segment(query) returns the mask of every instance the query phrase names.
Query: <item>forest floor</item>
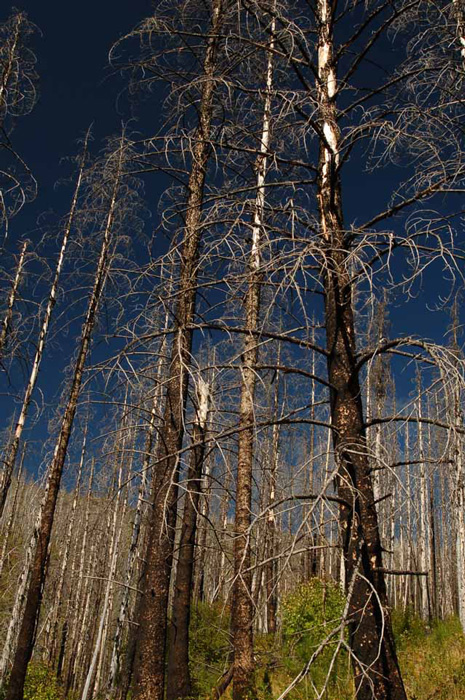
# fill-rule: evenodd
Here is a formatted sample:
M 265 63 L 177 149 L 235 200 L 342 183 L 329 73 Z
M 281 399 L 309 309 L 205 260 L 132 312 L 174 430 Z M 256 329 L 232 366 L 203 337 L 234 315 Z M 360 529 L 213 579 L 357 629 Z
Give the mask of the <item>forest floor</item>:
M 394 612 L 394 625 L 400 662 L 409 700 L 465 700 L 465 640 L 458 619 L 454 617 L 427 625 L 414 615 Z M 202 605 L 193 615 L 192 668 L 197 688 L 197 696 L 202 700 L 207 700 L 224 666 L 225 652 L 227 645 L 229 620 L 225 611 L 215 606 Z M 304 665 L 303 654 L 308 654 L 308 646 L 299 648 L 299 643 L 291 643 L 282 638 L 278 644 L 264 636 L 256 638 L 257 654 L 257 682 L 258 700 L 274 700 L 280 696 Z M 61 685 L 56 680 L 52 671 L 41 664 L 32 662 L 26 685 L 25 700 L 64 700 Z M 352 679 L 347 655 L 340 657 L 332 670 L 326 692 L 322 697 L 326 700 L 353 700 L 354 694 Z M 311 685 L 321 688 L 327 673 L 332 653 L 329 649 L 327 656 L 314 666 L 311 672 L 288 696 L 289 700 L 313 700 L 317 697 Z M 231 687 L 224 696 L 224 700 L 231 700 Z M 70 695 L 67 700 L 74 700 L 76 696 Z
M 410 613 L 394 611 L 393 622 L 401 668 L 409 700 L 465 700 L 465 639 L 458 618 L 454 617 L 427 625 L 416 616 Z M 256 637 L 257 662 L 260 669 L 257 673 L 258 700 L 276 700 L 304 666 L 315 647 L 315 639 L 310 646 L 302 639 L 291 643 L 283 637 L 277 644 L 266 637 Z M 206 607 L 194 617 L 194 626 L 199 634 L 194 633 L 192 653 L 194 662 L 193 671 L 197 676 L 199 696 L 206 699 L 215 680 L 211 672 L 217 663 L 216 652 L 212 649 L 220 650 L 227 637 L 227 628 L 214 619 L 214 611 Z M 347 655 L 343 654 L 339 658 L 331 674 L 324 700 L 354 700 L 354 689 Z M 312 689 L 312 683 L 321 690 L 332 656 L 332 650 L 328 650 L 327 655 L 315 664 L 310 674 L 288 696 L 289 700 L 312 700 L 318 696 Z M 224 700 L 230 700 L 231 691 L 230 687 Z M 207 629 L 211 631 L 211 637 L 205 633 Z M 199 639 L 203 640 L 199 646 L 195 641 Z M 224 645 L 222 656 L 224 664 Z M 205 669 L 205 675 L 200 669 Z
M 465 700 L 465 637 L 462 632 L 459 620 L 455 617 L 426 626 L 417 617 L 411 617 L 405 625 L 405 617 L 398 616 L 396 635 L 400 663 L 409 700 Z M 325 700 L 353 700 L 354 694 L 350 671 L 345 667 L 331 678 Z M 277 698 L 293 679 L 286 673 L 276 673 L 271 683 L 271 697 Z M 288 697 L 297 700 L 312 700 L 317 696 L 311 691 L 311 681 L 304 682 Z

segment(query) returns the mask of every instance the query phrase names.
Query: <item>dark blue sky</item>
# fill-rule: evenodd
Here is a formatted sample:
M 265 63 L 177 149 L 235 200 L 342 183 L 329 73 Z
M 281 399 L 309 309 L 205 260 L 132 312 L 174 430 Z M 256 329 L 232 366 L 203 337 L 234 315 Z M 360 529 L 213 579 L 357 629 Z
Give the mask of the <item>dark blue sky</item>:
M 74 154 L 76 141 L 93 121 L 96 142 L 118 130 L 122 117 L 115 108 L 116 96 L 124 83 L 116 76 L 110 77 L 107 59 L 109 49 L 114 41 L 127 32 L 150 12 L 152 3 L 148 0 L 111 2 L 107 0 L 82 0 L 72 3 L 49 0 L 24 0 L 15 3 L 17 8 L 27 11 L 30 20 L 40 28 L 43 37 L 36 36 L 33 45 L 38 59 L 39 85 L 39 101 L 32 113 L 18 121 L 13 135 L 14 143 L 30 167 L 39 182 L 39 196 L 34 204 L 28 206 L 12 224 L 16 238 L 34 225 L 38 214 L 50 208 L 61 209 L 52 188 L 57 180 L 67 174 L 67 170 L 59 167 L 59 159 Z M 10 12 L 10 5 L 5 5 L 0 13 L 0 21 L 4 21 Z
M 60 159 L 77 153 L 76 141 L 93 121 L 94 125 L 95 150 L 99 148 L 103 139 L 119 130 L 121 121 L 128 118 L 129 114 L 119 114 L 116 108 L 116 98 L 125 83 L 119 76 L 112 75 L 108 67 L 108 52 L 113 43 L 151 12 L 152 0 L 112 2 L 105 0 L 83 0 L 77 3 L 64 3 L 53 0 L 25 0 L 16 3 L 17 8 L 27 11 L 30 19 L 40 28 L 43 37 L 35 36 L 33 47 L 38 58 L 39 88 L 39 102 L 31 114 L 19 120 L 13 135 L 14 144 L 38 180 L 39 192 L 37 199 L 26 207 L 11 223 L 11 241 L 16 241 L 33 230 L 39 215 L 50 209 L 61 215 L 67 211 L 69 204 L 69 188 L 54 189 L 56 181 L 69 175 L 69 168 L 60 164 Z M 427 310 L 425 301 L 436 302 L 438 286 L 430 278 L 426 291 L 409 303 L 401 293 L 391 311 L 393 334 L 410 332 L 440 340 L 447 322 L 444 318 Z M 384 202 L 387 190 L 391 189 L 391 174 L 387 170 L 385 183 L 379 173 L 375 179 L 369 174 L 344 182 L 345 204 L 351 218 L 365 219 L 378 210 L 380 200 Z M 63 377 L 53 363 L 74 351 L 72 334 L 59 346 L 48 347 L 40 384 L 46 404 L 56 394 Z M 144 131 L 148 123 L 155 126 L 160 116 L 156 95 L 144 107 Z M 146 182 L 150 190 L 150 208 L 155 212 L 157 191 L 162 183 L 154 174 Z M 7 4 L 0 12 L 0 21 L 5 20 L 11 9 Z M 357 216 L 361 204 L 364 217 Z

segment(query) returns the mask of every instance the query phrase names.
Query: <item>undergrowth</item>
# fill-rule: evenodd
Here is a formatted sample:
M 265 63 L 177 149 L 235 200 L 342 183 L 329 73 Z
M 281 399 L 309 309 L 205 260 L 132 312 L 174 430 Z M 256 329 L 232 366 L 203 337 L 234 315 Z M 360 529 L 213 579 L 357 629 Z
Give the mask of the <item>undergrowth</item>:
M 267 635 L 256 635 L 256 676 L 257 700 L 274 700 L 284 691 L 335 626 L 343 610 L 344 598 L 337 586 L 316 579 L 295 591 L 284 600 L 281 609 L 281 632 L 274 638 Z M 410 610 L 404 611 L 395 610 L 393 614 L 393 625 L 401 668 L 409 700 L 465 700 L 465 639 L 458 619 L 454 617 L 427 625 Z M 227 607 L 202 603 L 193 609 L 191 628 L 191 670 L 196 698 L 207 698 L 221 675 L 230 665 L 230 615 Z M 343 649 L 337 656 L 337 660 L 332 662 L 340 634 L 336 635 L 326 649 L 319 655 L 305 679 L 289 695 L 289 700 L 314 700 L 317 696 L 315 689 L 320 689 L 328 677 L 324 700 L 353 700 L 354 694 L 351 671 L 347 654 Z M 52 670 L 40 663 L 34 662 L 30 665 L 25 688 L 24 700 L 63 700 L 63 691 Z M 229 687 L 224 700 L 230 700 L 231 691 Z M 0 700 L 4 697 L 4 689 L 0 693 Z

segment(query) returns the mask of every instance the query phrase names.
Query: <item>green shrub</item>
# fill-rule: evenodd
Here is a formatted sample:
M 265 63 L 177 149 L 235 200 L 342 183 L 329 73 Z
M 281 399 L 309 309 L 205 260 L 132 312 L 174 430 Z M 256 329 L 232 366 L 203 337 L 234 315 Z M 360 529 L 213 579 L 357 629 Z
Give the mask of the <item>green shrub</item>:
M 281 612 L 283 636 L 287 646 L 295 652 L 300 661 L 308 661 L 312 654 L 334 628 L 342 617 L 345 599 L 341 590 L 336 584 L 313 577 L 309 582 L 302 585 L 295 591 L 286 597 L 283 603 Z
M 62 690 L 53 670 L 42 664 L 37 662 L 33 662 L 29 664 L 24 690 L 24 700 L 62 700 L 63 696 Z M 7 680 L 0 690 L 0 700 L 4 700 L 8 683 Z
M 313 578 L 284 599 L 281 610 L 284 654 L 283 661 L 289 673 L 294 674 L 306 664 L 321 644 L 338 625 L 343 614 L 345 598 L 343 593 L 337 584 L 316 578 Z M 309 676 L 318 688 L 325 681 L 334 652 L 335 653 L 339 637 L 338 632 L 325 647 L 313 664 Z M 331 682 L 338 684 L 338 677 L 342 676 L 344 686 L 348 683 L 347 654 L 341 650 L 330 674 Z M 341 698 L 346 696 L 341 694 Z
M 190 666 L 192 678 L 197 692 L 201 695 L 208 693 L 215 684 L 228 662 L 230 646 L 230 636 L 229 632 L 230 622 L 229 611 L 221 604 L 199 603 L 192 608 L 190 631 Z

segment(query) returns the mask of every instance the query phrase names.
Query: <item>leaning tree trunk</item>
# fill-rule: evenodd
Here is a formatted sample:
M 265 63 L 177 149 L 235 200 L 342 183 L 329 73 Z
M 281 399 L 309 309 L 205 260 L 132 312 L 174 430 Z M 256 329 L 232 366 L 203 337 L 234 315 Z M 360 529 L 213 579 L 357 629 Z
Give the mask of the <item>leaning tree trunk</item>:
M 81 481 L 85 457 L 87 436 L 87 422 L 84 429 L 83 441 L 81 450 L 81 454 L 71 510 L 61 559 L 61 563 L 59 579 L 53 595 L 53 601 L 45 635 L 45 660 L 52 665 L 55 655 L 59 622 L 61 615 L 63 593 L 74 529 L 77 505 L 80 494 Z
M 165 678 L 165 658 L 168 602 L 176 517 L 177 491 L 176 484 L 179 462 L 178 453 L 182 447 L 192 336 L 190 325 L 194 319 L 199 248 L 201 237 L 201 219 L 206 171 L 211 149 L 210 138 L 215 88 L 215 72 L 220 28 L 223 17 L 223 0 L 214 0 L 211 32 L 204 61 L 204 77 L 202 93 L 199 105 L 199 120 L 192 155 L 192 164 L 189 180 L 178 297 L 164 413 L 153 483 L 153 500 L 145 566 L 141 586 L 143 593 L 139 602 L 137 647 L 134 662 L 134 700 L 162 700 L 164 696 Z
M 27 443 L 24 443 L 17 476 L 17 482 L 11 504 L 9 506 L 9 513 L 7 521 L 1 534 L 3 541 L 0 553 L 0 579 L 3 572 L 6 559 L 8 546 L 10 537 L 17 514 L 16 510 L 17 508 L 19 494 L 22 482 L 22 473 L 25 456 L 26 455 Z
M 31 371 L 23 400 L 21 411 L 17 421 L 13 438 L 8 447 L 5 458 L 0 486 L 0 519 L 3 512 L 10 485 L 18 450 L 39 372 L 48 333 L 50 323 L 57 296 L 59 282 L 65 259 L 65 255 L 77 208 L 79 195 L 84 175 L 84 167 L 87 156 L 87 147 L 89 136 L 88 131 L 84 144 L 80 161 L 78 175 L 70 210 L 64 230 L 61 246 L 45 312 L 43 318 Z
M 2 356 L 6 341 L 11 329 L 11 325 L 16 298 L 23 271 L 24 262 L 27 245 L 27 241 L 25 241 L 22 247 L 10 293 L 8 296 L 7 306 L 3 320 L 1 324 L 0 337 L 0 359 Z
M 339 497 L 347 504 L 340 506 L 340 523 L 344 547 L 347 591 L 351 590 L 349 626 L 349 642 L 352 653 L 355 685 L 358 700 L 407 700 L 398 664 L 388 607 L 376 508 L 371 478 L 356 357 L 355 329 L 352 303 L 352 288 L 343 220 L 339 170 L 339 134 L 335 101 L 337 90 L 332 34 L 334 7 L 326 0 L 319 0 L 317 7 L 318 33 L 318 109 L 322 132 L 320 143 L 318 196 L 322 242 L 326 262 L 323 274 L 328 375 L 331 386 L 330 403 L 333 442 L 339 471 L 338 484 Z
M 193 578 L 197 518 L 201 487 L 201 483 L 205 449 L 205 438 L 209 406 L 209 386 L 200 377 L 198 391 L 198 406 L 196 413 L 192 438 L 193 445 L 188 473 L 185 501 L 179 544 L 179 550 L 173 597 L 169 641 L 167 669 L 167 700 L 192 697 L 193 691 L 189 665 L 189 631 L 191 604 L 191 593 Z
M 84 369 L 108 271 L 115 211 L 122 175 L 124 145 L 122 139 L 119 147 L 118 162 L 103 235 L 93 288 L 89 300 L 85 319 L 82 329 L 78 355 L 76 361 L 71 385 L 53 458 L 49 470 L 47 484 L 38 519 L 33 532 L 33 556 L 28 590 L 9 684 L 5 700 L 22 700 L 24 684 L 28 665 L 33 650 L 35 630 L 41 606 L 43 585 L 45 581 L 50 540 L 55 513 L 57 499 L 80 393 Z

